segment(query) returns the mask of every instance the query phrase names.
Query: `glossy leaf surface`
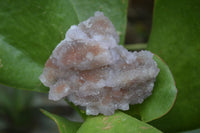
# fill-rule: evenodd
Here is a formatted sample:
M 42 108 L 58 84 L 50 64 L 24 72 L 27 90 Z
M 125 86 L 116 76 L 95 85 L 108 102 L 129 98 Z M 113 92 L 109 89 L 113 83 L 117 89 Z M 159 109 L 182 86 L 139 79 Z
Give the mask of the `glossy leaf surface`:
M 127 9 L 127 0 L 122 1 L 120 0 L 109 2 L 94 0 L 96 1 L 90 0 L 81 1 L 75 0 L 61 0 L 57 1 L 43 0 L 44 1 L 36 0 L 20 0 L 16 1 L 4 0 L 0 0 L 0 63 L 0 83 L 9 86 L 16 88 L 20 88 L 37 91 L 47 92 L 48 88 L 43 87 L 40 82 L 38 78 L 42 72 L 44 64 L 57 44 L 64 38 L 66 32 L 71 25 L 77 24 L 81 21 L 88 19 L 88 17 L 93 16 L 95 11 L 99 10 L 104 12 L 105 15 L 111 19 L 117 30 L 120 34 L 121 42 L 123 42 L 125 33 Z
M 52 114 L 42 109 L 41 108 L 42 113 L 49 117 L 51 119 L 57 124 L 59 131 L 59 133 L 76 133 L 76 132 L 81 125 L 81 123 L 75 122 L 70 121 L 65 118 L 59 116 L 54 114 Z
M 138 132 L 145 133 L 160 133 L 162 132 L 153 127 L 128 115 L 121 112 L 118 112 L 111 116 L 100 116 L 88 118 L 82 125 L 78 131 L 77 133 L 123 133 L 121 132 L 128 133 L 140 133 Z
M 167 0 L 155 0 L 153 24 L 152 31 L 149 42 L 148 49 L 158 55 L 164 60 L 165 60 L 172 72 L 173 73 L 178 91 L 177 100 L 174 107 L 172 109 L 167 115 L 160 119 L 153 122 L 152 124 L 163 130 L 167 132 L 186 130 L 193 129 L 200 127 L 199 121 L 200 117 L 200 79 L 199 77 L 200 73 L 200 12 L 200 0 L 177 0 L 173 1 Z

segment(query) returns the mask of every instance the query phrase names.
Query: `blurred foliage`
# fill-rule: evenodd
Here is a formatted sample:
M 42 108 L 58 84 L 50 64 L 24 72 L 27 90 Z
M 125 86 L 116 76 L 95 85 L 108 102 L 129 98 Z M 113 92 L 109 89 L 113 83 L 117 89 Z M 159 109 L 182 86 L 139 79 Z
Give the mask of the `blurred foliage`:
M 11 132 L 22 133 L 29 132 L 31 128 L 35 118 L 34 117 L 34 113 L 31 109 L 31 105 L 33 96 L 31 92 L 27 92 L 22 90 L 14 89 L 3 86 L 0 86 L 0 121 L 6 126 L 3 126 L 0 130 L 1 132 L 1 130 L 5 132 Z

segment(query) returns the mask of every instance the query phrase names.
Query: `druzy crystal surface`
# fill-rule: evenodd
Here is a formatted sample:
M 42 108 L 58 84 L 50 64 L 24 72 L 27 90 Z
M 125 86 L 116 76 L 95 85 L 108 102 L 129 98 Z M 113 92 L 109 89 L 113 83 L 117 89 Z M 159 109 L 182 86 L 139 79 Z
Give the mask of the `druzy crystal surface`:
M 135 104 L 142 103 L 144 99 L 151 95 L 156 77 L 159 72 L 156 62 L 152 59 L 153 55 L 150 51 L 130 52 L 118 44 L 119 42 L 119 37 L 111 21 L 101 12 L 96 12 L 94 17 L 91 17 L 87 20 L 82 22 L 77 26 L 73 25 L 67 32 L 64 40 L 59 43 L 47 61 L 43 72 L 40 78 L 41 81 L 45 86 L 50 87 L 49 95 L 49 99 L 57 101 L 65 97 L 76 105 L 86 107 L 86 113 L 89 115 L 96 115 L 100 113 L 106 115 L 112 115 L 116 109 L 127 110 L 129 109 L 129 104 Z

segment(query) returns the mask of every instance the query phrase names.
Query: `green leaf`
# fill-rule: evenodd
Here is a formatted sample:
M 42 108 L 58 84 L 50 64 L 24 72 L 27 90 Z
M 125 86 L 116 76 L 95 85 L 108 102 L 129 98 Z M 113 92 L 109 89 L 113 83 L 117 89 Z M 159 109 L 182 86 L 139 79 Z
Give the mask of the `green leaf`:
M 81 125 L 81 123 L 75 122 L 70 121 L 64 118 L 54 114 L 52 114 L 42 109 L 41 110 L 43 114 L 44 114 L 55 122 L 57 125 L 60 133 L 76 133 L 76 132 L 79 128 Z
M 1 36 L 0 37 L 0 57 L 2 66 L 0 69 L 0 82 L 8 86 L 12 86 L 17 88 L 28 89 L 32 89 L 40 91 L 48 91 L 48 89 L 41 85 L 40 81 L 39 81 L 38 77 L 42 71 L 42 65 L 40 65 L 35 62 L 23 53 L 23 52 L 9 44 L 5 42 Z
M 144 103 L 139 106 L 140 114 L 143 121 L 147 122 L 157 118 L 161 117 L 167 113 L 168 113 L 174 104 L 176 97 L 177 91 L 173 77 L 171 72 L 168 67 L 163 60 L 159 57 L 155 55 L 154 58 L 154 59 L 157 63 L 157 64 L 160 69 L 160 71 L 155 83 L 155 85 L 152 96 L 149 97 Z
M 143 122 L 138 120 L 135 118 L 121 112 L 116 112 L 114 115 L 110 116 L 104 116 L 102 115 L 94 117 L 91 117 L 86 120 L 79 129 L 77 133 L 140 133 L 138 132 L 145 133 L 162 133 L 159 130 Z
M 168 67 L 162 59 L 156 55 L 154 55 L 154 59 L 157 63 L 158 67 L 160 70 L 160 71 L 156 79 L 156 80 L 152 94 L 149 98 L 148 98 L 141 104 L 131 106 L 131 109 L 126 113 L 133 115 L 137 114 L 140 115 L 141 119 L 146 122 L 148 122 L 163 116 L 164 115 L 169 112 L 169 111 L 172 107 L 175 101 L 177 92 L 174 80 L 171 72 Z
M 116 112 L 114 115 L 110 116 L 102 116 L 102 115 L 94 117 L 91 117 L 86 120 L 79 129 L 77 133 L 124 133 L 140 133 L 138 132 L 145 133 L 162 133 L 159 130 L 143 122 L 138 120 L 135 118 L 121 112 Z
M 199 107 L 200 99 L 200 77 L 199 79 L 200 71 L 200 12 L 200 0 L 177 0 L 173 1 L 165 0 L 155 0 L 153 24 L 152 31 L 149 42 L 148 49 L 157 54 L 166 61 L 174 76 L 178 90 L 177 100 L 174 107 L 167 115 L 160 119 L 153 122 L 152 124 L 161 129 L 167 132 L 180 131 L 194 129 L 200 127 L 199 121 L 200 119 L 200 105 Z
M 44 1 L 36 0 L 20 0 L 16 1 L 4 0 L 0 0 L 0 22 L 0 83 L 9 86 L 16 88 L 20 88 L 37 91 L 47 92 L 49 88 L 45 88 L 41 83 L 38 78 L 41 73 L 42 73 L 44 65 L 53 50 L 56 46 L 64 37 L 66 32 L 71 25 L 77 24 L 81 21 L 88 19 L 88 17 L 93 16 L 95 11 L 99 10 L 104 12 L 111 20 L 120 34 L 121 44 L 124 40 L 126 23 L 127 7 L 128 0 L 119 0 L 111 1 L 101 0 L 103 1 L 95 0 L 86 0 L 82 1 L 74 0 L 61 0 L 57 1 L 43 0 Z

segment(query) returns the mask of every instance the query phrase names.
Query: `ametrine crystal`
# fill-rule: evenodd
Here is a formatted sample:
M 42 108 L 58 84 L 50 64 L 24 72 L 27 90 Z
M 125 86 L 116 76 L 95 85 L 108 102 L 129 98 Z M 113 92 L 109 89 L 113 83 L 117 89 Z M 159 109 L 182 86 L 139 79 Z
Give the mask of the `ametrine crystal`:
M 127 110 L 129 109 L 129 104 L 135 104 L 142 103 L 144 99 L 151 95 L 156 77 L 159 72 L 156 62 L 152 59 L 153 55 L 150 51 L 130 52 L 118 44 L 119 42 L 119 37 L 111 21 L 101 12 L 96 12 L 94 17 L 91 17 L 87 20 L 82 22 L 77 26 L 73 25 L 67 32 L 64 40 L 59 43 L 47 61 L 43 72 L 40 78 L 41 81 L 45 86 L 50 87 L 49 95 L 49 99 L 56 101 L 65 98 L 77 105 L 86 107 L 86 113 L 89 115 L 96 115 L 100 113 L 107 115 L 112 115 L 116 109 Z

